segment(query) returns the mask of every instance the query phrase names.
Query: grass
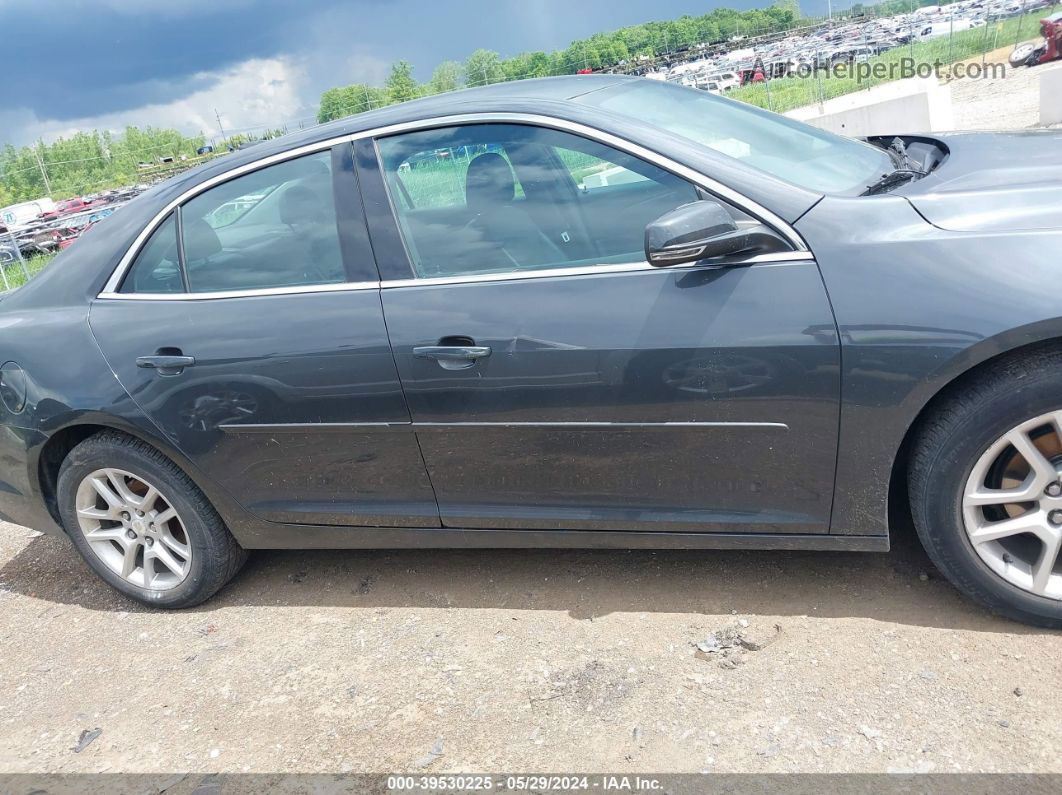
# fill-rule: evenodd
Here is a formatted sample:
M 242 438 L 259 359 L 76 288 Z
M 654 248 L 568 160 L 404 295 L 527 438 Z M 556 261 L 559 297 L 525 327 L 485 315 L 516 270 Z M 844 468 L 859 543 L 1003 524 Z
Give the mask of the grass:
M 3 276 L 0 280 L 0 290 L 13 289 L 21 286 L 31 279 L 38 273 L 54 258 L 56 254 L 46 254 L 31 257 L 24 260 L 25 270 L 19 262 L 14 262 L 0 267 Z
M 496 151 L 508 159 L 506 153 L 498 147 L 479 145 L 450 150 L 450 155 L 445 158 L 416 160 L 407 170 L 398 171 L 398 175 L 406 192 L 398 191 L 399 195 L 408 195 L 414 208 L 420 209 L 465 206 L 465 184 L 468 165 L 477 155 L 487 151 Z M 553 151 L 568 169 L 578 185 L 585 176 L 611 167 L 611 164 L 585 153 L 554 146 Z M 516 198 L 523 196 L 523 189 L 517 177 Z
M 1039 20 L 1056 12 L 1062 5 L 1056 5 L 1051 8 L 989 24 L 983 27 L 964 31 L 896 48 L 869 59 L 868 64 L 872 70 L 876 64 L 884 65 L 878 69 L 895 68 L 896 78 L 867 78 L 860 80 L 851 68 L 842 77 L 833 72 L 817 76 L 776 78 L 770 81 L 746 85 L 729 92 L 729 97 L 777 112 L 782 112 L 873 87 L 899 77 L 898 67 L 903 59 L 912 59 L 915 64 L 930 63 L 953 64 L 1039 35 Z

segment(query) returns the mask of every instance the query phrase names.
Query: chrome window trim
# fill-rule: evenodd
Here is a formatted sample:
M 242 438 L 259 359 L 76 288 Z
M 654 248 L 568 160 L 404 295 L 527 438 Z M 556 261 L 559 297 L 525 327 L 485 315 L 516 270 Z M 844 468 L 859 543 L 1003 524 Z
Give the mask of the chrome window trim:
M 166 216 L 178 206 L 217 185 L 243 175 L 284 161 L 330 149 L 337 145 L 370 138 L 378 138 L 405 132 L 474 123 L 522 123 L 570 132 L 613 147 L 658 166 L 710 192 L 769 225 L 794 247 L 794 252 L 785 252 L 786 259 L 811 259 L 808 245 L 791 225 L 758 203 L 705 175 L 640 145 L 584 124 L 536 114 L 509 112 L 477 112 L 436 117 L 394 124 L 334 137 L 254 160 L 209 178 L 189 188 L 170 201 L 148 222 L 125 252 L 100 293 L 98 298 L 130 300 L 197 300 L 209 295 L 214 298 L 326 291 L 307 287 L 337 288 L 333 285 L 313 285 L 288 288 L 193 294 L 118 293 L 121 282 L 146 241 Z M 386 280 L 382 287 L 407 286 L 407 282 L 426 284 L 428 279 Z M 623 272 L 604 270 L 611 266 L 589 266 L 596 273 Z M 485 274 L 514 278 L 532 278 L 526 274 Z M 635 263 L 626 270 L 641 270 L 642 263 Z M 584 270 L 580 269 L 554 269 L 550 275 L 561 275 L 561 270 Z M 756 258 L 749 258 L 740 264 L 761 261 Z M 645 263 L 644 267 L 659 270 Z
M 123 255 L 98 297 L 114 298 L 118 296 L 118 290 L 125 275 L 148 238 L 169 212 L 198 195 L 217 185 L 243 175 L 284 161 L 330 149 L 334 146 L 352 140 L 352 136 L 347 135 L 329 139 L 265 157 L 242 165 L 221 173 L 199 183 L 180 194 L 169 202 L 143 229 Z M 143 296 L 161 294 L 139 293 L 121 294 L 121 297 L 136 295 Z
M 380 289 L 380 281 L 366 281 L 364 282 L 350 282 L 253 289 L 245 290 L 219 291 L 195 293 L 127 293 L 105 292 L 99 294 L 98 299 L 117 300 L 187 301 L 200 300 L 215 300 L 219 299 L 334 292 L 344 292 Z
M 627 273 L 668 272 L 715 268 L 728 268 L 755 264 L 784 263 L 800 261 L 808 261 L 814 259 L 810 252 L 784 252 L 758 255 L 744 259 L 706 264 L 695 263 L 658 267 L 646 262 L 592 265 L 567 268 L 544 268 L 535 270 L 472 274 L 447 277 L 431 277 L 381 281 L 382 289 L 500 282 L 558 277 L 588 276 Z

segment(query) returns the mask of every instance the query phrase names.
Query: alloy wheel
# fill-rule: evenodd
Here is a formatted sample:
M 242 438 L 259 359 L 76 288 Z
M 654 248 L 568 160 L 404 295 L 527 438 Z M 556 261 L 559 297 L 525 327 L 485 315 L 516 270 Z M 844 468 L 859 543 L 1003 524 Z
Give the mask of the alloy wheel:
M 967 480 L 962 499 L 964 524 L 968 540 L 979 557 L 992 571 L 1014 586 L 1041 597 L 1062 600 L 1062 571 L 1058 570 L 1062 544 L 1062 411 L 1054 411 L 1026 421 L 1001 436 L 982 453 Z
M 120 469 L 104 468 L 92 472 L 80 482 L 76 495 L 76 508 L 79 527 L 93 552 L 108 568 L 133 585 L 154 590 L 169 590 L 180 584 L 189 573 L 192 556 L 190 540 L 183 521 L 170 501 L 160 490 L 140 476 Z

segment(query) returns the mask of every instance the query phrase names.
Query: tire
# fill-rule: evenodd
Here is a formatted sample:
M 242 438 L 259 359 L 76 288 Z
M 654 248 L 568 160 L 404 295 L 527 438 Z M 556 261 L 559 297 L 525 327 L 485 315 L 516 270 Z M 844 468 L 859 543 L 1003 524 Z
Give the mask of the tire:
M 1014 558 L 1008 550 L 997 556 L 996 569 L 985 558 L 984 540 L 976 549 L 967 529 L 972 510 L 986 512 L 974 515 L 987 524 L 988 511 L 1005 510 L 1001 507 L 964 508 L 964 497 L 971 483 L 979 483 L 979 488 L 997 488 L 981 478 L 982 461 L 988 460 L 996 446 L 1010 444 L 1001 438 L 1028 421 L 1062 409 L 1062 352 L 1034 352 L 1002 363 L 964 383 L 923 421 L 915 438 L 907 476 L 914 526 L 933 564 L 963 593 L 996 613 L 1024 623 L 1062 629 L 1062 599 L 1057 592 L 1058 574 L 1051 578 L 1050 596 L 1039 595 L 1004 578 L 1014 576 Z M 1021 549 L 1048 548 L 1037 535 L 1008 535 L 1005 543 L 1027 544 Z M 1058 507 L 1038 491 L 1037 511 Z M 1009 445 L 999 455 L 1024 464 L 1025 458 L 1013 459 L 1017 448 Z M 1062 467 L 1057 457 L 1045 455 L 1041 461 L 1047 466 Z M 1045 440 L 1049 425 L 1027 431 Z M 1016 488 L 1034 488 L 1029 479 Z M 1003 520 L 1013 516 L 1002 512 L 993 518 Z M 1029 507 L 1008 509 L 1021 513 Z
M 212 596 L 234 576 L 248 557 L 226 528 L 220 516 L 197 486 L 173 462 L 144 442 L 115 431 L 104 431 L 81 442 L 67 455 L 60 468 L 57 487 L 58 506 L 64 528 L 86 563 L 110 586 L 143 605 L 160 608 L 180 608 L 196 606 Z M 112 488 L 115 480 L 97 476 L 103 470 L 116 470 L 130 476 L 126 491 L 154 487 L 159 495 L 154 506 L 175 511 L 174 519 L 164 522 L 172 531 L 168 540 L 157 534 L 147 539 L 146 517 L 137 524 L 144 535 L 139 541 L 139 582 L 132 581 L 104 560 L 120 559 L 128 545 L 123 538 L 91 541 L 82 525 L 82 520 L 77 506 L 95 492 L 88 478 L 92 474 Z M 148 561 L 145 555 L 148 543 L 153 548 L 156 542 L 163 553 L 168 542 L 184 548 L 187 559 L 169 552 L 169 559 L 183 565 L 179 576 L 157 560 Z M 123 511 L 114 518 L 104 518 L 96 522 L 96 529 L 119 536 L 135 532 L 129 522 L 117 518 L 124 515 L 137 522 L 133 511 Z M 98 508 L 86 507 L 85 513 L 118 511 L 100 495 Z
M 1026 42 L 1017 45 L 1010 55 L 1008 59 L 1010 66 L 1017 67 L 1025 65 L 1038 46 L 1037 42 Z

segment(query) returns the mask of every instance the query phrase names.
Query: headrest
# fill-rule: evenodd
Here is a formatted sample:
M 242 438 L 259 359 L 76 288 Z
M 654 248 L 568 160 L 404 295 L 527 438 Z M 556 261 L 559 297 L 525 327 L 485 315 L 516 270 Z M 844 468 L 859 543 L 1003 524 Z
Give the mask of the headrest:
M 506 159 L 498 153 L 486 152 L 475 157 L 469 164 L 466 177 L 466 203 L 469 209 L 479 212 L 501 204 L 511 203 L 515 196 L 516 181 L 511 167 Z
M 296 184 L 288 187 L 280 197 L 279 212 L 281 222 L 288 225 L 310 223 L 318 219 L 324 209 L 315 191 L 303 185 Z
M 184 218 L 183 223 L 183 237 L 184 251 L 186 260 L 196 260 L 205 259 L 222 250 L 222 245 L 215 230 L 203 218 Z

